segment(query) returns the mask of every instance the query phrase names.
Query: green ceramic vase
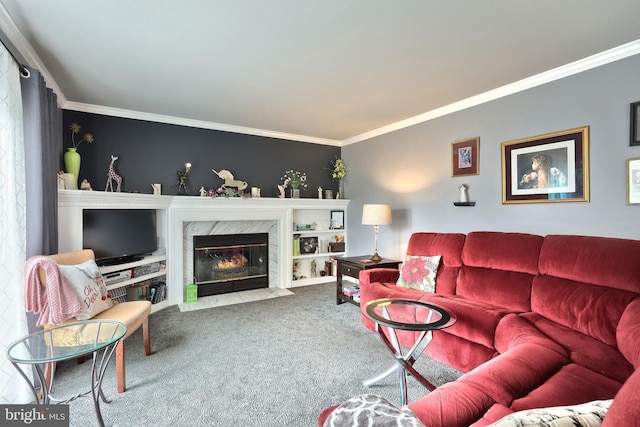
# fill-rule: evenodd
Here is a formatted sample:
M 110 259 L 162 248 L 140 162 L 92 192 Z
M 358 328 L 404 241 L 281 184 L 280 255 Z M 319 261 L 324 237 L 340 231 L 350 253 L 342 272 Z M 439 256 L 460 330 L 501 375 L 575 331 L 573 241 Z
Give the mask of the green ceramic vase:
M 77 189 L 77 184 L 78 180 L 81 161 L 81 157 L 75 148 L 68 148 L 64 155 L 64 161 L 66 172 L 74 175 L 74 189 Z

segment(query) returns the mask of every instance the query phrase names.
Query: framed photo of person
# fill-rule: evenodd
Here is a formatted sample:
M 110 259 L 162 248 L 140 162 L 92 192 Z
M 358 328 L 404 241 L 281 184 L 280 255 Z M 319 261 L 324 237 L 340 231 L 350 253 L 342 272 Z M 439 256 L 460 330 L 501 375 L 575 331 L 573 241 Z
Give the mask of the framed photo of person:
M 627 203 L 631 205 L 632 204 L 640 204 L 640 158 L 633 158 L 627 160 Z
M 480 137 L 457 141 L 452 143 L 452 176 L 454 177 L 472 175 L 479 175 L 479 143 Z
M 556 132 L 501 143 L 502 159 L 502 204 L 552 202 L 589 202 L 589 126 Z

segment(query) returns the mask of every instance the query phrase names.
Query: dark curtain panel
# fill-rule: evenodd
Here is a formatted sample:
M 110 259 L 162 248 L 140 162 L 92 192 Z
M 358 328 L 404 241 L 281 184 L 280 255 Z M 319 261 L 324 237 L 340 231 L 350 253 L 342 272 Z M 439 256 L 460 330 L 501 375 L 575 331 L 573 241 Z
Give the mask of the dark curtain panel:
M 31 77 L 21 79 L 24 131 L 26 182 L 26 231 L 26 258 L 36 255 L 47 255 L 57 253 L 58 247 L 58 238 L 57 221 L 58 217 L 57 202 L 57 173 L 60 167 L 60 156 L 62 152 L 62 113 L 57 104 L 57 96 L 51 89 L 47 88 L 43 76 L 36 70 L 28 67 Z

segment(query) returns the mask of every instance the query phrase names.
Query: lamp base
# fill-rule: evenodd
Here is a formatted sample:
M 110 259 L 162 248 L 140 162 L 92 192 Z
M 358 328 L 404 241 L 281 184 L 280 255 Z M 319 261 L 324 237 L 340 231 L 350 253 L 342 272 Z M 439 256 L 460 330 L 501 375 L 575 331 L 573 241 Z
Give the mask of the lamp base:
M 370 259 L 374 262 L 380 262 L 383 258 L 376 252 L 371 257 Z

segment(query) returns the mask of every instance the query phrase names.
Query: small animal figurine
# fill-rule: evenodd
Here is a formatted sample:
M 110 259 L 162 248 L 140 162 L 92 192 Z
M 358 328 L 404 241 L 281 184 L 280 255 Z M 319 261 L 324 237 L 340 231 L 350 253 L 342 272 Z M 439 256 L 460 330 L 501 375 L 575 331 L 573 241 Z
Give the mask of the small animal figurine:
M 111 163 L 110 163 L 107 175 L 107 183 L 104 191 L 109 191 L 114 192 L 112 181 L 115 180 L 117 185 L 115 192 L 120 192 L 121 190 L 122 177 L 114 171 L 114 164 L 116 160 L 120 157 L 111 155 Z
M 284 186 L 280 185 L 278 185 L 279 195 L 278 197 L 281 198 L 285 198 L 285 190 Z
M 212 170 L 219 178 L 224 180 L 226 182 L 222 186 L 223 188 L 232 187 L 236 188 L 240 191 L 245 189 L 248 187 L 248 183 L 244 181 L 234 179 L 233 175 L 229 170 L 224 169 L 218 172 L 213 169 Z
M 80 189 L 82 190 L 93 191 L 93 190 L 90 183 L 87 179 L 84 179 L 81 184 Z

